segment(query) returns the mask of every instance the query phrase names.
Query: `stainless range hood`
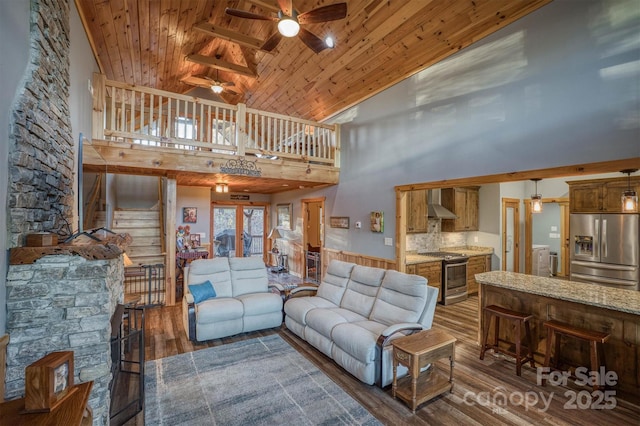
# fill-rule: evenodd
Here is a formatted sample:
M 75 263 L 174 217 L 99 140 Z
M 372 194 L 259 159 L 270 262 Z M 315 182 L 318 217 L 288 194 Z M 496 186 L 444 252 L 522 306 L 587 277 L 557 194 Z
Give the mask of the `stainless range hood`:
M 457 219 L 457 216 L 452 212 L 444 207 L 440 204 L 441 196 L 441 189 L 433 189 L 428 191 L 427 197 L 428 211 L 428 218 L 449 219 Z

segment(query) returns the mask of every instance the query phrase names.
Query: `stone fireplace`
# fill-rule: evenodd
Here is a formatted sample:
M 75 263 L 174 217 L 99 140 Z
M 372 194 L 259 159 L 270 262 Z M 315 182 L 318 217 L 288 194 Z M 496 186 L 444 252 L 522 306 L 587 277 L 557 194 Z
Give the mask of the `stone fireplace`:
M 8 399 L 24 396 L 25 367 L 53 351 L 70 350 L 74 352 L 75 382 L 94 381 L 89 403 L 93 412 L 94 425 L 109 425 L 111 366 L 111 318 L 118 303 L 122 303 L 124 267 L 120 249 L 116 245 L 95 243 L 102 259 L 96 259 L 96 247 L 86 246 L 57 246 L 41 248 L 25 248 L 12 249 L 7 281 L 7 331 L 10 337 L 7 353 L 6 394 Z

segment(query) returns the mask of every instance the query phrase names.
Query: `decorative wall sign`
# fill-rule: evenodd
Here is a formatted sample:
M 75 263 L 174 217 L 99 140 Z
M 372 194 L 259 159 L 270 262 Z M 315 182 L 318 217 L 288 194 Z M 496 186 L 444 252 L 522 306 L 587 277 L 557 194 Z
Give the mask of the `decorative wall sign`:
M 197 208 L 195 207 L 184 207 L 183 210 L 183 223 L 196 223 L 197 221 Z
M 261 177 L 261 170 L 256 167 L 257 161 L 252 162 L 248 161 L 243 158 L 239 158 L 237 159 L 230 159 L 223 165 L 220 168 L 221 173 L 237 175 L 243 175 L 257 177 Z
M 348 229 L 349 227 L 349 217 L 330 217 L 330 226 L 333 228 L 343 228 Z
M 231 194 L 230 197 L 231 200 L 250 200 L 250 195 L 244 194 Z
M 371 231 L 373 232 L 380 233 L 384 232 L 384 225 L 383 212 L 381 211 L 372 211 L 370 217 L 371 227 Z

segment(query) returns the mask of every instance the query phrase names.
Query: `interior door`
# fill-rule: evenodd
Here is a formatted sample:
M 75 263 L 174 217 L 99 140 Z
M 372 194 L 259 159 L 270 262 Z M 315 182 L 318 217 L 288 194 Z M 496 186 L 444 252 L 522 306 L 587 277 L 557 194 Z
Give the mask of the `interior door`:
M 520 199 L 502 198 L 502 271 L 519 272 L 519 256 L 520 238 L 519 234 L 520 222 L 520 216 L 519 209 Z

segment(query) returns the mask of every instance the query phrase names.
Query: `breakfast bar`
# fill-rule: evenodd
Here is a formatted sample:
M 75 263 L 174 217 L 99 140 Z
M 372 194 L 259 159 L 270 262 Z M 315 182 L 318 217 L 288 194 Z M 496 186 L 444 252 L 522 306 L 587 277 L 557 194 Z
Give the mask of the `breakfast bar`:
M 616 385 L 611 387 L 617 391 L 619 397 L 637 402 L 640 394 L 640 292 L 596 285 L 502 271 L 493 271 L 478 274 L 474 277 L 479 284 L 479 325 L 478 342 L 481 342 L 481 333 L 485 326 L 482 312 L 485 307 L 494 305 L 520 312 L 525 312 L 532 315 L 531 328 L 536 366 L 542 366 L 545 360 L 547 337 L 544 322 L 553 320 L 597 332 L 607 333 L 611 336 L 604 346 L 606 370 L 616 372 L 618 379 Z M 589 366 L 589 348 L 585 341 L 562 340 L 562 361 L 573 366 Z M 510 342 L 515 340 L 510 327 L 503 327 L 500 331 L 500 338 Z

